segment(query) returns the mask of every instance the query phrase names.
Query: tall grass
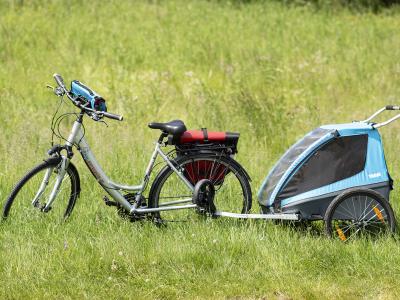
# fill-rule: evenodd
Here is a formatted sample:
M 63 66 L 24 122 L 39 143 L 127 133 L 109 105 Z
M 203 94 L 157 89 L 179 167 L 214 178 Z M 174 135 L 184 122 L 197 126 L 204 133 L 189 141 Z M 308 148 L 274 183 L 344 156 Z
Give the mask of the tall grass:
M 59 71 L 67 80 L 78 79 L 86 83 L 107 99 L 109 111 L 124 114 L 124 123 L 109 121 L 107 126 L 87 120 L 85 124 L 88 139 L 96 155 L 112 179 L 129 183 L 139 182 L 158 133 L 147 128 L 146 123 L 182 118 L 188 127 L 241 132 L 238 159 L 251 175 L 254 195 L 268 171 L 284 150 L 305 133 L 323 123 L 345 122 L 363 118 L 377 108 L 389 103 L 396 103 L 400 90 L 399 14 L 357 14 L 344 10 L 333 13 L 308 7 L 256 2 L 240 5 L 228 2 L 196 1 L 135 2 L 125 1 L 90 2 L 76 1 L 4 1 L 0 3 L 0 156 L 0 199 L 4 200 L 13 185 L 24 172 L 45 157 L 51 135 L 49 124 L 59 101 L 44 87 L 53 83 L 51 75 Z M 399 297 L 399 245 L 396 238 L 384 238 L 374 242 L 359 240 L 347 245 L 325 239 L 317 228 L 294 228 L 262 222 L 236 222 L 229 220 L 204 220 L 193 216 L 190 222 L 176 224 L 160 229 L 146 223 L 129 223 L 119 219 L 114 210 L 102 205 L 103 192 L 77 156 L 73 160 L 80 170 L 83 192 L 70 221 L 65 224 L 39 222 L 32 224 L 16 223 L 11 219 L 0 227 L 0 298 L 197 298 L 352 298 L 356 297 L 394 299 Z M 399 177 L 398 138 L 399 123 L 382 130 L 389 170 L 396 181 Z M 394 208 L 399 216 L 399 194 L 396 188 L 391 195 Z M 64 105 L 62 111 L 74 111 L 72 105 Z M 63 133 L 67 133 L 70 123 L 62 125 Z

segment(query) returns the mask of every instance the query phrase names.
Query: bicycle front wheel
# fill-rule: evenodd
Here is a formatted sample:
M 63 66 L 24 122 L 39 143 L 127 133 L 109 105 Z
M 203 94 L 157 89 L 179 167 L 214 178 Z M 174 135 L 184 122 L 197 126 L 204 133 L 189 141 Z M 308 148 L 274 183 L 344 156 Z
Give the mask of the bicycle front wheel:
M 4 205 L 2 215 L 3 219 L 7 218 L 10 214 L 14 220 L 15 219 L 25 222 L 34 219 L 38 219 L 44 216 L 58 220 L 64 220 L 69 217 L 74 207 L 80 191 L 80 184 L 78 172 L 74 166 L 70 163 L 67 169 L 56 196 L 49 210 L 44 209 L 54 188 L 58 173 L 59 163 L 60 160 L 56 158 L 50 158 L 35 167 L 24 176 L 15 186 Z
M 193 186 L 199 181 L 203 179 L 209 179 L 214 185 L 216 191 L 214 201 L 217 210 L 221 211 L 237 213 L 247 213 L 251 210 L 252 196 L 248 176 L 242 167 L 235 161 L 229 157 L 223 156 L 216 154 L 196 154 L 198 155 L 178 157 L 175 161 L 176 168 L 182 172 L 185 177 Z M 149 196 L 149 207 L 154 208 L 188 204 L 192 203 L 192 191 L 188 188 L 180 177 L 167 165 L 158 175 L 153 184 Z M 188 214 L 187 210 L 157 212 L 152 215 L 156 218 L 160 218 L 161 214 L 169 219 L 177 220 L 187 218 Z

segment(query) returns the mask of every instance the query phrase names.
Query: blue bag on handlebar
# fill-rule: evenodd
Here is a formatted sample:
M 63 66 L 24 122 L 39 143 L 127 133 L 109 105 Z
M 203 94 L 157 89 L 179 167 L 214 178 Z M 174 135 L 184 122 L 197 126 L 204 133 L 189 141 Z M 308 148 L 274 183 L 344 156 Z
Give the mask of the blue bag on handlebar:
M 71 82 L 71 93 L 72 93 L 77 97 L 81 97 L 83 98 L 90 103 L 92 109 L 96 110 L 97 111 L 107 111 L 106 102 L 105 104 L 105 99 L 103 98 L 84 84 L 77 80 L 75 80 Z

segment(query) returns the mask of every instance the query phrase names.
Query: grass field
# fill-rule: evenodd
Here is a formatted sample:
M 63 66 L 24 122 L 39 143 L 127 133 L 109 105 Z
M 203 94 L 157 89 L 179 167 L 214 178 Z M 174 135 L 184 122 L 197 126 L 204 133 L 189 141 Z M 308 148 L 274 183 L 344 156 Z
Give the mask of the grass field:
M 147 122 L 181 118 L 190 127 L 241 132 L 237 160 L 247 169 L 253 180 L 254 212 L 258 212 L 255 194 L 266 174 L 285 149 L 307 132 L 323 123 L 339 123 L 364 118 L 382 105 L 400 103 L 400 11 L 395 9 L 378 14 L 350 12 L 344 9 L 316 11 L 312 6 L 287 6 L 274 2 L 256 1 L 241 5 L 223 1 L 106 1 L 0 1 L 0 202 L 4 201 L 12 186 L 27 170 L 43 159 L 50 144 L 50 120 L 59 102 L 44 86 L 53 83 L 52 74 L 58 71 L 68 80 L 80 79 L 106 98 L 109 111 L 124 114 L 125 122 L 108 121 L 108 126 L 88 120 L 85 124 L 88 139 L 97 157 L 112 179 L 129 183 L 139 182 L 158 133 L 147 128 Z M 214 298 L 319 299 L 345 298 L 398 299 L 400 295 L 400 245 L 397 238 L 386 237 L 373 242 L 361 239 L 345 245 L 325 238 L 320 230 L 300 229 L 258 221 L 206 220 L 194 217 L 190 222 L 172 224 L 160 229 L 149 223 L 131 223 L 121 220 L 113 209 L 102 204 L 103 192 L 77 155 L 73 159 L 81 173 L 82 194 L 69 222 L 16 222 L 11 219 L 0 225 L 0 299 L 44 298 L 137 299 Z M 400 218 L 400 194 L 396 183 L 400 178 L 398 151 L 400 122 L 382 130 L 389 170 L 395 182 L 391 203 Z M 73 111 L 72 106 L 63 105 L 62 112 Z

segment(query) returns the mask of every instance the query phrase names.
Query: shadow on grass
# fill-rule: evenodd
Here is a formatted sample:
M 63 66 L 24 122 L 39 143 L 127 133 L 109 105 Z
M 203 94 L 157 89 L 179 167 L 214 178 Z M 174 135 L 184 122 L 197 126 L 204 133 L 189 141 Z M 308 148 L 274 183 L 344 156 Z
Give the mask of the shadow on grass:
M 212 228 L 217 229 L 223 229 L 235 227 L 238 229 L 251 229 L 257 232 L 267 232 L 272 227 L 276 227 L 276 229 L 285 231 L 290 235 L 294 235 L 300 238 L 310 238 L 332 240 L 332 241 L 337 240 L 329 237 L 325 234 L 324 227 L 324 220 L 310 221 L 306 220 L 300 221 L 274 220 L 270 220 L 238 219 L 233 219 L 218 217 L 220 218 L 207 218 L 203 216 L 195 216 L 183 222 L 165 222 L 160 228 L 167 231 L 176 230 L 186 231 L 193 226 L 197 227 L 201 227 L 205 226 L 210 229 Z M 367 241 L 376 241 L 390 236 L 396 242 L 400 242 L 400 234 L 398 228 L 397 228 L 395 233 L 391 235 L 385 234 L 374 237 L 359 237 L 352 241 L 356 241 L 361 239 Z
M 394 8 L 399 6 L 400 2 L 399 0 L 337 0 L 330 1 L 322 0 L 285 0 L 283 1 L 275 1 L 289 7 L 297 6 L 295 7 L 302 6 L 309 7 L 316 10 L 332 11 L 336 11 L 346 9 L 356 13 L 369 13 L 371 12 L 376 14 L 384 12 L 389 9 Z M 267 2 L 266 0 L 234 0 L 232 3 L 238 7 L 245 5 L 256 3 L 261 4 Z M 224 1 L 220 1 L 221 3 L 226 2 Z

